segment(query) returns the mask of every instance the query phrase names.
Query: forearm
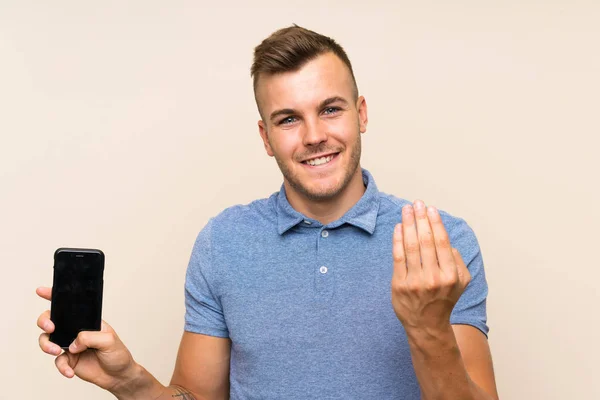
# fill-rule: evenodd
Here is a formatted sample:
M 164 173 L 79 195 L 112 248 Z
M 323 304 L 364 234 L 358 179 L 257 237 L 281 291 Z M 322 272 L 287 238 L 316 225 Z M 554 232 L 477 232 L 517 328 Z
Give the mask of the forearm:
M 201 400 L 195 398 L 189 391 L 179 386 L 174 385 L 166 387 L 163 385 L 141 365 L 137 364 L 135 367 L 131 377 L 125 380 L 123 384 L 110 391 L 118 400 L 196 400 Z
M 422 330 L 408 330 L 407 334 L 414 368 L 421 390 L 423 400 L 442 400 L 446 399 L 477 400 L 493 400 L 495 399 L 477 386 L 470 378 L 465 368 L 454 333 L 450 325 L 442 332 L 429 332 Z
M 162 394 L 158 397 L 152 400 L 202 400 L 202 399 L 195 397 L 191 392 L 184 388 L 174 385 L 165 388 Z

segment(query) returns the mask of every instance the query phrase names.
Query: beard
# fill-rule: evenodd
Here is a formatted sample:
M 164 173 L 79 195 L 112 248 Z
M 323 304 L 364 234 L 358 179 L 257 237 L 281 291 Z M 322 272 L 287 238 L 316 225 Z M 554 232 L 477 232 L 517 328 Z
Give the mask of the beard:
M 351 151 L 348 162 L 344 169 L 342 178 L 336 182 L 331 186 L 323 186 L 319 188 L 314 188 L 303 183 L 301 178 L 288 167 L 284 161 L 279 158 L 277 154 L 273 155 L 285 179 L 293 189 L 306 198 L 314 202 L 330 200 L 334 198 L 346 188 L 354 175 L 359 165 L 361 153 L 361 138 L 359 132 L 354 146 Z M 319 147 L 305 157 L 310 157 L 311 154 L 319 154 L 333 152 L 339 152 L 339 150 L 325 147 L 320 145 Z

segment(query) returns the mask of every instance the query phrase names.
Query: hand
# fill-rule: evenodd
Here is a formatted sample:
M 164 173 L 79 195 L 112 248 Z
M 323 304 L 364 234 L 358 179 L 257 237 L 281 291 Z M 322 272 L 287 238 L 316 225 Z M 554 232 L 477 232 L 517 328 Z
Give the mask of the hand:
M 136 364 L 128 350 L 121 341 L 113 329 L 106 322 L 102 321 L 101 331 L 82 331 L 70 346 L 68 351 L 63 352 L 59 346 L 49 340 L 49 335 L 56 328 L 50 318 L 50 311 L 48 310 L 41 314 L 37 321 L 37 325 L 46 332 L 40 335 L 39 340 L 40 348 L 46 353 L 57 356 L 54 362 L 60 373 L 69 379 L 76 375 L 82 379 L 114 393 L 133 379 L 136 369 Z M 39 287 L 35 292 L 41 297 L 47 300 L 51 300 L 52 289 L 47 287 Z
M 393 309 L 406 330 L 433 332 L 447 331 L 450 326 L 450 315 L 459 298 L 470 281 L 471 276 L 458 251 L 451 247 L 449 238 L 438 211 L 433 207 L 426 208 L 422 201 L 416 200 L 413 208 L 410 204 L 402 208 L 402 223 L 396 225 L 393 236 L 393 250 L 394 269 L 391 285 Z

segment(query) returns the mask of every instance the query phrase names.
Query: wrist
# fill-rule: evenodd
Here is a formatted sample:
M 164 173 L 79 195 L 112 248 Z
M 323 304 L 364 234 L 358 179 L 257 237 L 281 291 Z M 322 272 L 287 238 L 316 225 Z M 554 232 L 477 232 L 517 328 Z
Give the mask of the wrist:
M 456 346 L 456 339 L 454 335 L 454 332 L 450 324 L 434 328 L 420 327 L 414 327 L 405 329 L 409 343 L 419 348 L 424 348 L 422 349 L 433 347 L 452 347 Z
M 158 398 L 165 389 L 165 387 L 141 365 L 135 363 L 127 373 L 123 377 L 120 383 L 111 390 L 110 391 L 117 399 L 122 400 L 154 399 Z

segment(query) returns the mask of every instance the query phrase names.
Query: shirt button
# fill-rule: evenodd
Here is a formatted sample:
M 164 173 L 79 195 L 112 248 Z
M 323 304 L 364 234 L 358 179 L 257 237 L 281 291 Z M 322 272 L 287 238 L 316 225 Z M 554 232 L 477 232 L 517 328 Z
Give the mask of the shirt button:
M 327 269 L 328 270 L 326 266 L 321 266 L 319 271 L 321 271 L 319 272 L 323 274 L 327 273 Z
M 312 223 L 310 221 L 306 220 L 304 220 L 304 223 L 309 225 Z
M 323 230 L 321 233 L 321 235 L 324 239 L 325 238 L 329 236 L 329 232 L 327 230 Z

